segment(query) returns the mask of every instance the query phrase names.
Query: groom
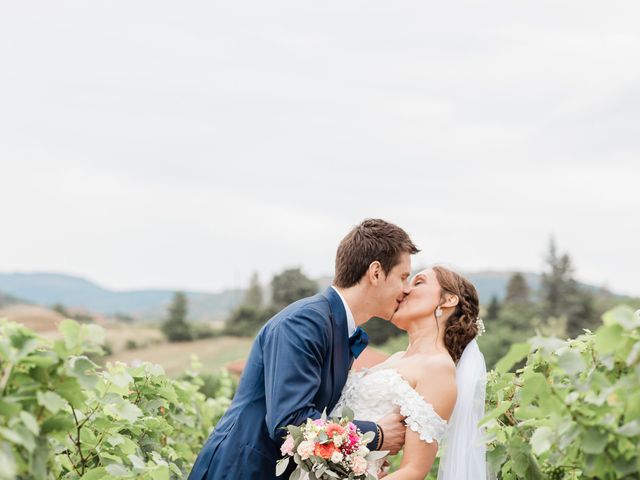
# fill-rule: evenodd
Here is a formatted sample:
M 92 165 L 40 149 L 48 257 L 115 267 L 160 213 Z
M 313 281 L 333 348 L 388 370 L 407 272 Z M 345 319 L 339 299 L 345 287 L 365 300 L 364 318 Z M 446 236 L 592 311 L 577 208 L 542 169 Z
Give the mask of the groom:
M 369 219 L 357 226 L 341 241 L 336 254 L 334 285 L 322 293 L 293 303 L 270 319 L 257 335 L 232 404 L 209 437 L 198 457 L 189 476 L 189 480 L 274 480 L 276 461 L 282 456 L 279 449 L 287 432 L 281 428 L 290 424 L 301 425 L 308 418 L 319 419 L 323 410 L 330 412 L 337 403 L 354 359 L 367 345 L 367 334 L 358 327 L 374 316 L 389 320 L 409 290 L 410 255 L 419 251 L 404 230 L 383 220 Z M 372 431 L 375 435 L 368 448 L 396 453 L 404 443 L 405 428 L 400 415 L 392 414 L 376 422 L 355 421 L 362 433 Z M 281 478 L 287 478 L 293 469 L 292 465 Z

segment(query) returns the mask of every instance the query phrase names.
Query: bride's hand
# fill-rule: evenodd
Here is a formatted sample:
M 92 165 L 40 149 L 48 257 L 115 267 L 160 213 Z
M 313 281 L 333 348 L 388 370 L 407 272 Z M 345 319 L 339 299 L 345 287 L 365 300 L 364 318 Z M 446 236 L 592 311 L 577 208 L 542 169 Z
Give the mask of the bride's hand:
M 380 467 L 379 471 L 378 472 L 378 479 L 385 478 L 388 474 L 388 469 L 389 471 L 390 464 L 386 458 L 385 458 L 383 463 Z

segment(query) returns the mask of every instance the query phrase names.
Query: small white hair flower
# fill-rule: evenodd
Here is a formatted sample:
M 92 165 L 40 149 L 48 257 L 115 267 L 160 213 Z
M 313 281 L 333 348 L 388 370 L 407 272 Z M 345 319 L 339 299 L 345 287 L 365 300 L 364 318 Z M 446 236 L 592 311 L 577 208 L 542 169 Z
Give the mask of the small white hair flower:
M 476 324 L 478 332 L 477 335 L 479 337 L 483 335 L 486 331 L 486 329 L 483 321 L 482 318 L 478 317 L 476 320 Z

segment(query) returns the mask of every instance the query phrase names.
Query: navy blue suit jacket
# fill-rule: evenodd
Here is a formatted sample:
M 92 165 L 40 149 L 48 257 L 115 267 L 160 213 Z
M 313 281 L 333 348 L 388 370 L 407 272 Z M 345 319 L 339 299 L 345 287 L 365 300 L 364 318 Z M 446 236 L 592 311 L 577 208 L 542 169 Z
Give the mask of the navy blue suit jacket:
M 286 479 L 292 470 L 292 465 L 282 477 L 275 477 L 275 468 L 286 431 L 280 428 L 292 424 L 301 425 L 308 418 L 318 419 L 325 408 L 329 413 L 337 403 L 353 361 L 348 342 L 348 330 L 345 310 L 339 295 L 330 286 L 325 292 L 293 303 L 270 319 L 257 335 L 231 406 L 217 425 L 200 452 L 189 476 L 189 480 L 261 480 Z M 372 422 L 355 421 L 363 433 L 370 431 L 376 432 L 376 424 Z M 376 435 L 370 446 L 376 445 L 378 440 Z

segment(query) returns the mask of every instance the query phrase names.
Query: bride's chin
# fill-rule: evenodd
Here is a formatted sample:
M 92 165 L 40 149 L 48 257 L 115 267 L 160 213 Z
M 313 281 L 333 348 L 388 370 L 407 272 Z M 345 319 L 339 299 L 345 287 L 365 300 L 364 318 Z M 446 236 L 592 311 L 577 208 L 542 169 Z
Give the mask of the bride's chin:
M 391 323 L 398 328 L 404 331 L 406 331 L 406 326 L 402 315 L 397 313 L 395 314 L 394 314 L 390 320 Z

